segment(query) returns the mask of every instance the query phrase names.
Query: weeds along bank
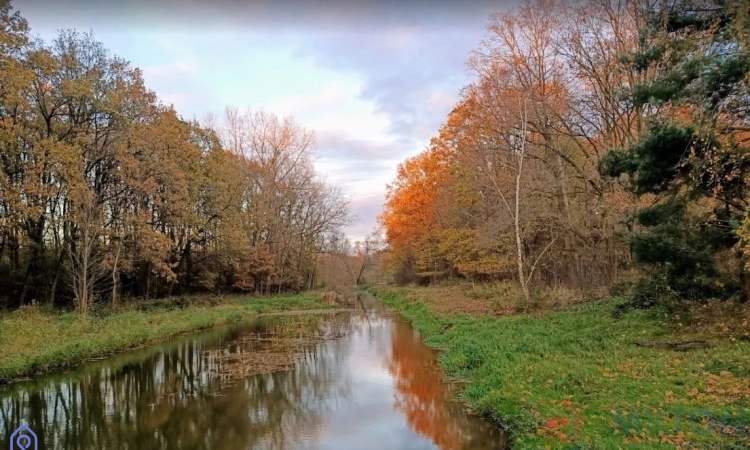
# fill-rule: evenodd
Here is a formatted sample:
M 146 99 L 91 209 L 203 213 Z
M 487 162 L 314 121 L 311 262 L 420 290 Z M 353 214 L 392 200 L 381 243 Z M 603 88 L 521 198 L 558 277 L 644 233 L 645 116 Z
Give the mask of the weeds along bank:
M 262 313 L 330 308 L 335 305 L 322 305 L 318 296 L 310 294 L 297 296 L 255 297 L 194 298 L 152 302 L 118 310 L 102 309 L 87 317 L 72 312 L 66 313 L 55 310 L 32 307 L 24 307 L 10 313 L 0 315 L 0 383 L 72 366 L 89 359 L 141 346 L 179 334 L 256 316 Z
M 424 288 L 394 289 L 371 288 L 372 293 L 407 318 L 425 335 L 427 344 L 442 349 L 441 362 L 447 376 L 468 381 L 461 394 L 471 407 L 504 424 L 514 434 L 514 449 L 537 449 L 688 448 L 711 449 L 745 448 L 750 442 L 750 341 L 718 334 L 709 339 L 710 348 L 682 352 L 637 346 L 635 340 L 667 341 L 690 338 L 673 319 L 656 310 L 634 310 L 614 315 L 620 300 L 614 299 L 568 305 L 545 315 L 517 315 L 497 317 L 474 301 L 471 312 L 448 308 L 426 297 Z M 454 304 L 466 299 L 453 297 Z

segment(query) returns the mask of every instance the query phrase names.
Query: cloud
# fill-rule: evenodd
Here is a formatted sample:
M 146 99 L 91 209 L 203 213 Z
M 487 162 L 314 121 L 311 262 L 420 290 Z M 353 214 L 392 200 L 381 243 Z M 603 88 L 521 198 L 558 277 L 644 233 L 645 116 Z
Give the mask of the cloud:
M 504 5 L 502 0 L 475 0 L 468 2 L 417 0 L 404 1 L 400 0 L 321 0 L 313 2 L 308 0 L 216 0 L 210 3 L 199 0 L 130 0 L 126 2 L 104 2 L 96 0 L 81 0 L 74 2 L 47 2 L 43 0 L 15 0 L 14 8 L 43 11 L 50 20 L 71 20 L 82 14 L 99 17 L 102 26 L 129 26 L 122 22 L 134 23 L 143 28 L 157 27 L 194 28 L 204 31 L 223 31 L 228 27 L 244 28 L 305 31 L 327 29 L 369 30 L 396 25 L 425 25 L 447 29 L 473 25 L 477 16 L 486 17 L 487 13 Z
M 345 87 L 339 86 L 330 86 L 311 94 L 284 96 L 274 101 L 265 108 L 283 115 L 293 114 L 298 115 L 321 110 L 329 110 L 337 106 L 338 103 L 346 97 L 347 91 Z
M 318 133 L 317 141 L 320 158 L 316 162 L 316 169 L 325 176 L 327 182 L 340 186 L 351 199 L 352 213 L 357 216 L 358 221 L 344 231 L 353 240 L 361 240 L 376 227 L 376 218 L 381 212 L 385 194 L 385 185 L 392 180 L 397 165 L 401 160 L 404 154 L 409 153 L 409 147 L 400 142 L 359 139 L 344 131 L 339 130 Z
M 208 100 L 207 98 L 193 91 L 170 91 L 168 92 L 164 92 L 159 95 L 160 100 L 166 105 L 172 104 L 177 112 L 196 110 L 196 105 L 205 104 Z M 193 116 L 185 116 L 186 119 L 191 119 Z
M 352 211 L 358 218 L 358 222 L 346 230 L 347 235 L 353 240 L 363 240 L 365 236 L 372 231 L 376 224 L 376 218 L 381 212 L 385 197 L 383 193 L 363 196 L 352 199 L 351 205 Z
M 316 137 L 319 154 L 322 158 L 341 161 L 354 160 L 374 161 L 398 157 L 411 150 L 409 147 L 400 142 L 394 141 L 389 142 L 380 140 L 376 141 L 356 138 L 346 131 L 339 129 L 337 130 L 325 130 L 317 132 Z
M 139 67 L 143 72 L 145 79 L 149 82 L 154 82 L 158 83 L 162 82 L 190 76 L 196 73 L 198 66 L 197 62 L 193 60 L 178 60 L 169 63 L 153 65 L 146 65 Z
M 212 100 L 211 93 L 202 88 L 199 79 L 202 72 L 202 68 L 197 58 L 177 59 L 159 64 L 148 64 L 140 66 L 147 86 L 156 91 L 160 100 L 165 104 L 173 104 L 176 110 L 190 118 L 194 115 L 200 116 L 204 114 Z
M 297 55 L 311 59 L 321 66 L 359 75 L 364 79 L 359 98 L 372 102 L 376 112 L 385 115 L 389 121 L 388 133 L 401 140 L 425 142 L 434 135 L 457 100 L 460 88 L 471 80 L 464 68 L 464 61 L 472 49 L 476 47 L 483 34 L 483 17 L 475 17 L 476 24 L 463 30 L 438 30 L 423 26 L 401 28 L 394 34 L 392 29 L 363 32 L 339 32 L 317 33 L 297 46 Z
M 340 186 L 348 193 L 357 198 L 376 194 L 382 195 L 385 189 L 386 184 L 392 181 L 399 163 L 407 156 L 414 155 L 422 149 L 411 143 L 406 143 L 391 139 L 361 139 L 341 130 L 318 132 L 317 139 L 318 158 L 316 162 L 316 169 L 326 177 L 327 182 Z

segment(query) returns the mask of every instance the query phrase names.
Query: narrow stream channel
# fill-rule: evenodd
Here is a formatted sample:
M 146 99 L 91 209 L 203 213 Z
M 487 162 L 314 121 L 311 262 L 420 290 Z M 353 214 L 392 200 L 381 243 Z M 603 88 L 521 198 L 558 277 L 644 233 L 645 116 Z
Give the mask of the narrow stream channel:
M 365 295 L 362 311 L 331 314 L 266 318 L 180 337 L 165 343 L 83 365 L 78 370 L 42 376 L 33 381 L 17 383 L 0 389 L 0 449 L 10 449 L 10 434 L 24 422 L 38 435 L 38 450 L 53 449 L 316 449 L 339 450 L 507 449 L 507 437 L 490 423 L 469 413 L 455 400 L 454 386 L 441 382 L 436 363 L 436 353 L 424 345 L 418 333 L 405 321 L 386 310 L 376 299 Z M 293 368 L 264 374 L 246 374 L 247 367 L 271 361 L 280 354 L 273 351 L 273 336 L 300 337 L 312 334 L 326 339 L 300 348 Z

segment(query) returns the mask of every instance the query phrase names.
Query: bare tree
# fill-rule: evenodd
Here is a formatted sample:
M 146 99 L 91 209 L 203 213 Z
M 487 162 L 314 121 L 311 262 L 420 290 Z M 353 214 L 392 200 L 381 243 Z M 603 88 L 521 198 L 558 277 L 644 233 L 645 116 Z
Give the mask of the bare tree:
M 383 249 L 383 242 L 377 232 L 372 232 L 362 241 L 355 241 L 354 248 L 354 254 L 357 265 L 355 270 L 356 276 L 354 276 L 354 284 L 358 286 L 364 283 L 363 277 L 366 270 L 374 264 L 373 258 L 375 254 Z
M 273 270 L 266 271 L 265 279 L 254 276 L 254 283 L 261 284 L 260 292 L 269 292 L 273 283 L 279 292 L 284 286 L 296 289 L 311 285 L 317 253 L 316 246 L 322 235 L 336 230 L 352 221 L 348 203 L 337 189 L 327 185 L 318 179 L 313 166 L 315 142 L 314 134 L 296 123 L 292 117 L 280 118 L 264 111 L 240 110 L 234 107 L 226 107 L 224 121 L 217 131 L 225 147 L 238 157 L 243 169 L 242 220 L 250 251 L 257 253 L 261 247 L 271 255 Z
M 75 207 L 76 215 L 76 225 L 69 244 L 69 254 L 71 286 L 75 297 L 76 306 L 80 314 L 86 315 L 94 299 L 94 291 L 96 282 L 105 272 L 103 262 L 102 252 L 100 252 L 101 212 L 94 199 L 92 191 L 87 190 Z

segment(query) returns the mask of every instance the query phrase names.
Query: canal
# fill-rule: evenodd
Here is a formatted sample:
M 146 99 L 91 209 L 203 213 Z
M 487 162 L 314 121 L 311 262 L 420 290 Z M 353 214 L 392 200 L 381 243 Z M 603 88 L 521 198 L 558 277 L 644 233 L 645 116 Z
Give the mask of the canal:
M 0 388 L 0 449 L 10 449 L 10 436 L 24 422 L 37 436 L 39 449 L 83 450 L 96 449 L 306 449 L 347 450 L 386 449 L 494 450 L 507 448 L 507 436 L 491 423 L 468 412 L 456 399 L 455 386 L 441 381 L 436 352 L 423 344 L 420 335 L 404 320 L 387 309 L 373 297 L 364 294 L 355 312 L 261 318 L 184 336 L 157 345 L 82 365 L 75 370 L 51 374 Z

